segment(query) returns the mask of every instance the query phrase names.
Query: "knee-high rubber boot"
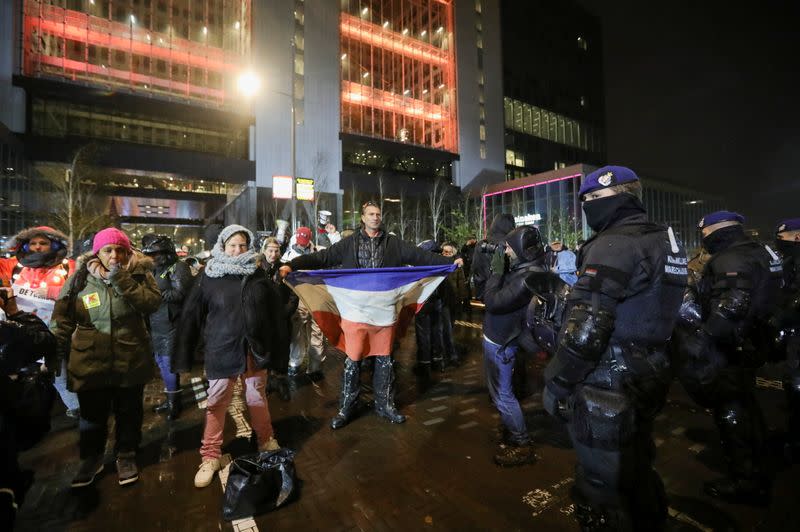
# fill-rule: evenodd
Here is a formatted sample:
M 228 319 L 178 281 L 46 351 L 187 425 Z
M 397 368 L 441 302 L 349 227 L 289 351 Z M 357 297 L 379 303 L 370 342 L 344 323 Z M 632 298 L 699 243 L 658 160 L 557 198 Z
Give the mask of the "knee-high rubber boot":
M 167 392 L 167 400 L 169 407 L 167 411 L 167 418 L 172 421 L 177 419 L 179 417 L 182 410 L 181 395 L 181 390 L 171 392 Z
M 344 365 L 342 384 L 340 395 L 339 410 L 336 415 L 331 421 L 330 425 L 332 429 L 338 429 L 349 423 L 352 419 L 357 401 L 360 391 L 360 376 L 361 362 L 346 358 Z
M 393 361 L 391 356 L 375 356 L 375 368 L 373 376 L 373 380 L 375 404 L 375 413 L 393 423 L 405 423 L 406 417 L 398 412 L 394 404 L 394 380 Z

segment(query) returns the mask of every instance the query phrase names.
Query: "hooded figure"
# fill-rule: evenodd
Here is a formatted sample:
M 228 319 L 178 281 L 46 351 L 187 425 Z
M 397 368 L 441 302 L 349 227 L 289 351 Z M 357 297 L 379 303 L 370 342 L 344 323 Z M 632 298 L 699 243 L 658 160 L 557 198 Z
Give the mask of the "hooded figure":
M 496 214 L 493 220 L 486 239 L 477 244 L 473 253 L 471 270 L 476 299 L 483 300 L 486 282 L 491 274 L 490 269 L 490 261 L 492 254 L 482 251 L 485 243 L 497 244 L 502 242 L 507 234 L 515 228 L 515 224 L 514 217 L 510 214 L 506 213 Z
M 64 234 L 50 227 L 40 226 L 23 230 L 14 237 L 11 248 L 15 251 L 15 256 L 7 259 L 0 259 L 0 280 L 3 286 L 12 286 L 18 308 L 23 311 L 37 315 L 45 324 L 49 324 L 58 295 L 68 276 L 74 272 L 75 266 L 74 261 L 67 258 L 68 250 L 68 240 Z M 67 389 L 65 360 L 62 363 L 54 384 L 65 406 L 68 417 L 75 419 L 79 416 L 78 396 Z
M 486 309 L 483 326 L 484 336 L 483 345 L 487 384 L 492 401 L 498 409 L 507 436 L 495 456 L 495 462 L 501 466 L 518 466 L 533 462 L 535 457 L 519 402 L 513 392 L 512 383 L 520 336 L 525 329 L 526 310 L 532 298 L 532 292 L 526 283 L 527 277 L 533 272 L 547 272 L 544 262 L 544 250 L 539 230 L 532 226 L 522 226 L 508 233 L 501 245 L 491 256 L 491 275 L 485 286 L 484 300 Z
M 275 284 L 257 264 L 259 255 L 254 248 L 254 235 L 245 227 L 233 224 L 226 227 L 220 232 L 207 266 L 198 278 L 184 307 L 178 330 L 178 340 L 173 360 L 173 371 L 181 373 L 188 372 L 201 335 L 205 342 L 205 369 L 209 382 L 205 427 L 200 452 L 202 460 L 194 481 L 196 487 L 207 487 L 221 468 L 220 462 L 226 411 L 231 402 L 236 381 L 241 379 L 253 429 L 256 433 L 260 452 L 277 450 L 279 446 L 274 434 L 265 391 L 268 369 L 286 372 L 288 362 L 285 344 L 287 335 L 284 305 Z
M 0 278 L 5 286 L 11 286 L 18 299 L 17 303 L 20 310 L 34 313 L 46 323 L 50 320 L 54 303 L 67 277 L 74 269 L 74 261 L 67 259 L 67 236 L 51 227 L 41 226 L 23 230 L 13 238 L 12 248 L 16 255 L 8 259 L 0 259 Z
M 174 352 L 177 324 L 182 310 L 183 304 L 191 289 L 194 279 L 189 266 L 178 258 L 173 241 L 165 235 L 144 236 L 142 240 L 143 245 L 142 252 L 153 259 L 155 266 L 153 273 L 161 295 L 162 301 L 157 311 L 150 316 L 150 321 L 154 356 L 164 382 L 165 401 L 155 406 L 154 411 L 158 413 L 166 413 L 170 420 L 176 419 L 181 411 L 179 374 L 171 372 L 171 359 Z

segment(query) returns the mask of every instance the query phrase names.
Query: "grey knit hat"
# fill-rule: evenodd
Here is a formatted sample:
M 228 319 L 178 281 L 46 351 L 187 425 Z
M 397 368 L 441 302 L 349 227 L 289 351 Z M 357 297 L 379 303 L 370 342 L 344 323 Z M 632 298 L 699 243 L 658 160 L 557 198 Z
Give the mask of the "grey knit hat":
M 223 250 L 227 240 L 237 233 L 244 233 L 247 238 L 248 249 L 252 247 L 254 242 L 254 235 L 250 230 L 243 226 L 236 224 L 231 224 L 222 229 L 217 238 L 217 245 Z

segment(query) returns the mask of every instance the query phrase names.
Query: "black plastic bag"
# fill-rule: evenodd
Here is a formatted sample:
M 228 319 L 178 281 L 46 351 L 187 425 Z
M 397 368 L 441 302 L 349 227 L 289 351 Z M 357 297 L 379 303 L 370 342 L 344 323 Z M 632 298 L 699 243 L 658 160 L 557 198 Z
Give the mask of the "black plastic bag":
M 294 465 L 294 452 L 288 449 L 281 449 L 274 451 L 248 455 L 237 458 L 231 463 L 224 496 L 223 518 L 228 521 L 262 514 L 286 504 L 296 496 L 298 485 Z

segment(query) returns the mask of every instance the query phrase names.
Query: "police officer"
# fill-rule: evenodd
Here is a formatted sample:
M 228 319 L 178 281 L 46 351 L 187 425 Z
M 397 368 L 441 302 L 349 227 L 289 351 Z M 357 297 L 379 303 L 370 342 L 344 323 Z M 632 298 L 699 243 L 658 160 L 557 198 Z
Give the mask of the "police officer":
M 800 217 L 781 222 L 776 229 L 776 246 L 783 258 L 783 285 L 782 296 L 774 320 L 775 326 L 781 331 L 785 347 L 788 370 L 784 378 L 783 386 L 787 397 L 788 407 L 787 431 L 788 435 L 787 450 L 794 461 L 800 460 Z
M 680 371 L 681 379 L 692 397 L 702 405 L 712 409 L 729 469 L 729 476 L 706 483 L 705 490 L 708 494 L 731 502 L 765 503 L 769 494 L 769 480 L 763 468 L 765 435 L 763 415 L 754 395 L 756 369 L 765 362 L 760 338 L 771 315 L 778 296 L 781 266 L 778 256 L 770 249 L 749 239 L 743 230 L 744 217 L 735 212 L 717 211 L 702 218 L 698 225 L 702 235 L 702 246 L 711 255 L 697 283 L 687 294 L 687 304 L 680 310 L 683 323 L 694 322 L 695 331 L 692 337 L 682 341 L 684 354 Z M 696 311 L 686 312 L 694 297 L 696 301 Z
M 663 407 L 670 380 L 669 359 L 664 350 L 676 321 L 687 280 L 687 256 L 671 229 L 649 222 L 641 198 L 641 185 L 636 174 L 627 167 L 606 166 L 586 176 L 579 192 L 586 222 L 596 233 L 581 248 L 578 259 L 579 277 L 569 296 L 565 322 L 559 334 L 557 353 L 546 368 L 543 401 L 550 414 L 566 419 L 578 461 L 574 490 L 575 514 L 583 530 L 637 530 L 662 528 L 668 512 L 663 485 L 653 466 L 652 420 Z

